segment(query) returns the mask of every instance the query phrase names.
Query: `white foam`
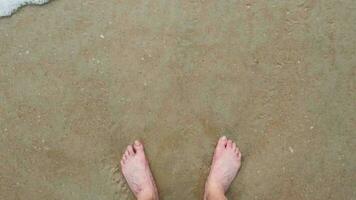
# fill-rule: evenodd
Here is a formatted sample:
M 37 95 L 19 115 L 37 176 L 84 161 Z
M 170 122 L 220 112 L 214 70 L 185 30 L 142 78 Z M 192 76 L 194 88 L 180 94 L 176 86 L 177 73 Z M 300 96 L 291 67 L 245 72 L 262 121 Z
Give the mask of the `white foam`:
M 7 16 L 9 16 L 19 8 L 19 7 L 30 4 L 36 4 L 40 5 L 48 2 L 50 0 L 0 0 L 0 17 Z

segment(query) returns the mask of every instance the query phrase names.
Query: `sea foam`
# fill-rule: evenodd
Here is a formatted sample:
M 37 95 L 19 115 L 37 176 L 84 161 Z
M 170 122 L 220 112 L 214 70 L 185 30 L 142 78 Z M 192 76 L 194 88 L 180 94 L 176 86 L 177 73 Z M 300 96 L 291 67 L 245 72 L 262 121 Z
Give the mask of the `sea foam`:
M 36 4 L 40 5 L 48 2 L 50 0 L 0 0 L 0 17 L 7 16 L 9 16 L 19 8 L 19 7 L 30 4 Z

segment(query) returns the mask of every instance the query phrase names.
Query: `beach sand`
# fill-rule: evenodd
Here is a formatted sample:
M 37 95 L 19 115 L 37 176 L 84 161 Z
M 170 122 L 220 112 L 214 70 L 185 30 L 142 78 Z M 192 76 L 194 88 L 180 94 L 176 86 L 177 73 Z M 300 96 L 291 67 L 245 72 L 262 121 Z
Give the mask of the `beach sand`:
M 0 19 L 0 200 L 63 200 L 119 200 L 134 199 L 120 173 L 119 160 L 126 146 L 137 138 L 143 140 L 162 199 L 168 200 L 183 199 L 201 199 L 215 143 L 221 135 L 226 135 L 237 142 L 243 154 L 242 168 L 228 194 L 229 199 L 248 200 L 304 199 L 323 200 L 327 199 L 344 200 L 355 199 L 356 165 L 355 149 L 356 89 L 355 81 L 356 45 L 356 1 L 268 1 L 139 1 L 109 0 L 105 1 L 83 0 L 55 0 L 43 6 L 26 6 L 12 16 Z

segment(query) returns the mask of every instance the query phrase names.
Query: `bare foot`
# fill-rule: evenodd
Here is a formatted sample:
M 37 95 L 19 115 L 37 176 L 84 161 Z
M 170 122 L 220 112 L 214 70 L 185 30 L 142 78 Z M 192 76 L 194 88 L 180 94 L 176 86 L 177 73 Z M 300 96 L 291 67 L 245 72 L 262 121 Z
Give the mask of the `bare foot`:
M 228 189 L 231 183 L 235 177 L 241 165 L 241 153 L 236 145 L 236 143 L 231 140 L 229 140 L 224 136 L 219 139 L 219 140 L 215 150 L 211 167 L 210 173 L 207 180 L 206 184 L 205 189 L 204 199 L 225 199 L 225 193 Z
M 159 199 L 156 185 L 154 180 L 147 160 L 145 155 L 143 146 L 140 142 L 136 140 L 134 144 L 128 146 L 122 158 L 121 163 L 122 172 L 131 190 L 135 196 L 139 200 L 157 200 Z

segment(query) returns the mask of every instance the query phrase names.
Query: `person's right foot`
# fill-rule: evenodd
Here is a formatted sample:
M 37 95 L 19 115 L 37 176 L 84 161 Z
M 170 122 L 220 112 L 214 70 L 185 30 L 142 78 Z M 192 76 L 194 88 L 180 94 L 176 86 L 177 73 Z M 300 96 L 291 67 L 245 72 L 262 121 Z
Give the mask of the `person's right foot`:
M 235 142 L 229 140 L 224 136 L 219 139 L 219 140 L 215 150 L 211 167 L 210 173 L 207 180 L 205 187 L 205 192 L 204 199 L 207 199 L 208 196 L 213 196 L 224 195 L 233 180 L 237 174 L 238 170 L 240 169 L 241 163 L 241 153 Z

